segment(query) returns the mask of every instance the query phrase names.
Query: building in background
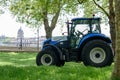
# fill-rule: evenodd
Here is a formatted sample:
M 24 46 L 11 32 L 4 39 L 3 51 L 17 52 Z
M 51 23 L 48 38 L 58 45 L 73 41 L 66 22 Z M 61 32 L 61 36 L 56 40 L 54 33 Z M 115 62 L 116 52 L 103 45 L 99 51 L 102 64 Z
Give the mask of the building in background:
M 33 37 L 25 37 L 24 35 L 25 33 L 23 29 L 21 28 L 23 27 L 20 27 L 17 32 L 16 34 L 18 35 L 15 37 L 9 37 L 2 35 L 0 37 L 0 46 L 14 47 L 21 48 L 19 49 L 28 47 L 32 47 L 36 48 L 34 47 L 38 48 L 38 44 L 40 48 L 42 44 L 42 42 L 47 38 L 44 36 L 40 36 L 36 37 L 37 36 Z M 27 34 L 29 34 L 28 32 Z M 39 37 L 39 39 L 37 38 Z
M 24 38 L 24 32 L 21 27 L 20 28 L 17 33 L 17 38 L 19 39 L 20 38 Z
M 20 28 L 17 33 L 17 46 L 20 47 L 18 48 L 22 50 L 23 45 L 24 33 L 21 27 Z

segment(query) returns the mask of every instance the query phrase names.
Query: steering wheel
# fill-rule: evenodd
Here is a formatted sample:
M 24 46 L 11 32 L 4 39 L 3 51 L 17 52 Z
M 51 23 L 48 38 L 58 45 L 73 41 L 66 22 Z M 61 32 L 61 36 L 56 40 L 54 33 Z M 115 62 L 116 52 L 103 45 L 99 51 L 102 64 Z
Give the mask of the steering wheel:
M 74 33 L 78 36 L 83 35 L 85 35 L 83 33 L 77 30 L 78 31 Z
M 84 36 L 82 35 L 85 35 L 81 32 L 77 30 L 77 32 L 75 32 L 76 37 L 79 38 L 80 35 Z
M 82 33 L 84 32 L 89 29 L 85 29 L 85 30 L 81 32 L 78 30 L 74 33 L 77 35 L 78 38 L 81 34 L 82 36 L 86 35 Z
M 84 35 L 83 32 L 81 32 L 77 30 L 77 34 L 80 35 Z

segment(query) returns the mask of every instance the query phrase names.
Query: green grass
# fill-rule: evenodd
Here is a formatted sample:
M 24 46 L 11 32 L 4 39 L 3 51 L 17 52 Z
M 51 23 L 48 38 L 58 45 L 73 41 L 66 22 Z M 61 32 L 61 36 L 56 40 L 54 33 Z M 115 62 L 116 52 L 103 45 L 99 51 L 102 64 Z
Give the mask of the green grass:
M 35 53 L 23 53 L 7 52 L 0 52 L 0 80 L 109 80 L 113 66 L 103 68 L 87 67 L 85 66 L 81 63 L 76 63 L 72 62 L 66 63 L 63 67 L 49 66 L 36 66 L 35 59 L 35 58 L 37 54 Z

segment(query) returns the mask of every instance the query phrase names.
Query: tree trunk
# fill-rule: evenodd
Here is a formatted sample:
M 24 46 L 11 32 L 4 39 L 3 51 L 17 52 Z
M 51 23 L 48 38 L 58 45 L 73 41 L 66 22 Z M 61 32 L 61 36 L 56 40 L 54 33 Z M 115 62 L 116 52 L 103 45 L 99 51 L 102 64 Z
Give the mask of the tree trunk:
M 110 30 L 111 37 L 112 41 L 112 46 L 115 53 L 115 44 L 116 46 L 115 41 L 116 41 L 115 34 L 116 36 L 115 27 L 115 14 L 114 7 L 113 0 L 109 0 L 109 13 L 101 6 L 94 0 L 93 1 L 95 4 L 97 6 L 105 13 L 109 20 Z
M 56 26 L 57 22 L 59 16 L 60 10 L 53 16 L 50 27 L 49 24 L 47 16 L 47 14 L 44 18 L 44 24 L 46 33 L 46 37 L 47 39 L 52 37 L 52 32 Z
M 110 18 L 112 17 L 111 15 L 109 19 L 110 31 L 112 42 L 112 46 L 115 54 L 116 43 L 115 45 L 116 38 L 115 34 L 116 36 L 115 24 L 115 16 L 114 18 Z
M 47 18 L 48 14 L 47 11 L 43 13 L 44 17 L 43 20 L 46 33 L 46 37 L 47 39 L 52 37 L 52 32 L 56 26 L 57 22 L 60 12 L 61 8 L 60 3 L 58 6 L 58 9 L 52 18 L 51 23 L 51 25 L 49 25 L 48 16 Z
M 120 1 L 120 0 L 115 0 L 115 9 L 116 23 L 115 22 L 116 29 L 116 49 L 115 60 L 114 69 L 112 74 L 112 78 L 110 79 L 115 80 L 120 80 L 120 3 L 119 5 Z
M 115 13 L 114 9 L 113 0 L 109 0 L 109 14 L 108 18 L 109 18 L 110 32 L 112 41 L 112 46 L 115 53 L 115 47 L 116 43 L 115 45 L 116 38 L 115 34 L 116 36 L 115 25 Z
M 48 19 L 47 14 L 48 16 L 47 11 L 43 13 L 44 15 L 43 20 L 45 29 L 46 35 L 46 37 L 47 39 L 51 37 L 52 35 L 52 31 L 49 25 Z

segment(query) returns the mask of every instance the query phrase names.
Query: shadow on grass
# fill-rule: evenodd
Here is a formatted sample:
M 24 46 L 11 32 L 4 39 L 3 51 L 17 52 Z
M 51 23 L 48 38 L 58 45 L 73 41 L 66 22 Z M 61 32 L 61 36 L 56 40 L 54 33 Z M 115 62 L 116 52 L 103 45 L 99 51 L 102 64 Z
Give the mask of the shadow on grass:
M 3 53 L 5 52 L 1 52 L 0 55 L 0 65 L 9 65 L 22 66 L 28 66 L 32 65 L 30 66 L 37 65 L 35 63 L 36 53 L 24 53 L 26 52 L 22 53 L 9 52 Z
M 35 54 L 23 53 L 0 53 L 0 80 L 109 80 L 109 76 L 110 77 L 113 66 L 106 67 L 102 68 L 88 67 L 85 66 L 81 63 L 73 63 L 75 62 L 66 63 L 63 67 L 49 66 L 36 66 L 35 62 L 36 52 Z
M 72 63 L 66 63 L 65 66 L 61 67 L 51 66 L 24 66 L 25 67 L 21 66 L 20 67 L 16 66 L 11 66 L 13 65 L 5 66 L 0 66 L 0 80 L 9 80 L 7 79 L 12 80 L 109 80 L 109 78 L 111 74 L 112 66 L 110 67 L 101 68 L 87 67 L 82 64 Z M 73 64 L 75 66 L 70 66 Z

